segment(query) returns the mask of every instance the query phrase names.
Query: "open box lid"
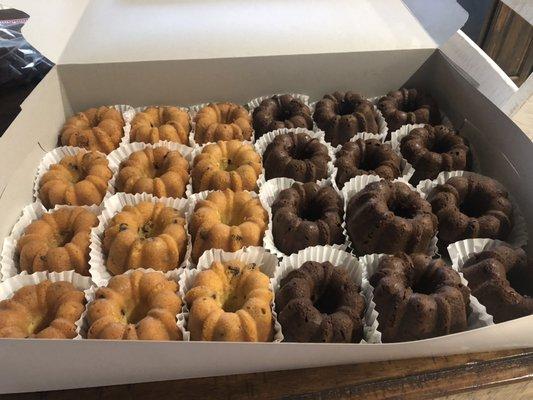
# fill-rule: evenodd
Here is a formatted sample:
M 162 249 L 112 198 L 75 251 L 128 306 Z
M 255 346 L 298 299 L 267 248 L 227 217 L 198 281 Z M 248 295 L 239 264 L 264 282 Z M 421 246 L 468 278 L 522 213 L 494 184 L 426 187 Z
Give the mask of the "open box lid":
M 468 16 L 455 0 L 350 0 L 313 1 L 305 0 L 272 0 L 267 2 L 254 0 L 209 0 L 200 2 L 189 0 L 174 1 L 162 0 L 101 0 L 89 2 L 88 0 L 43 2 L 39 0 L 17 0 L 17 7 L 30 14 L 30 19 L 22 31 L 29 42 L 58 64 L 81 64 L 167 60 L 224 58 L 297 54 L 310 54 L 435 48 L 442 44 L 464 24 Z

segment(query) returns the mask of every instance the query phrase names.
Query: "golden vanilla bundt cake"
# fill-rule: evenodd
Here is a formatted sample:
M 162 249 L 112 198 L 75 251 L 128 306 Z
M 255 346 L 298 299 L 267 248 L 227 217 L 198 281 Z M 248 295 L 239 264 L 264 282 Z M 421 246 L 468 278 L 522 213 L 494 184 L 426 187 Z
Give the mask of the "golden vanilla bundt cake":
M 156 143 L 159 141 L 166 141 L 177 142 L 185 145 L 189 145 L 189 135 L 191 128 L 188 112 L 181 108 L 170 106 L 161 106 L 157 107 L 151 106 L 136 114 L 131 123 L 130 142 L 135 142 Z
M 35 338 L 58 339 L 73 339 L 76 335 L 76 322 L 81 316 L 85 308 L 85 299 L 83 291 L 77 289 L 69 282 L 64 281 L 52 282 L 47 279 L 38 284 L 25 286 L 17 290 L 11 298 L 0 302 L 0 338 Z
M 50 271 L 59 272 L 69 270 L 73 270 L 82 275 L 89 275 L 89 249 L 91 229 L 98 224 L 97 215 L 81 207 L 67 207 L 45 214 L 40 218 L 34 221 L 27 227 L 17 243 L 16 252 L 20 270 L 30 273 L 38 271 Z
M 176 323 L 176 317 L 182 308 L 182 300 L 178 294 L 179 286 L 175 281 L 168 279 L 160 272 L 133 271 L 132 273 L 115 276 L 110 279 L 106 287 L 101 287 L 96 291 L 95 298 L 87 307 L 87 318 L 89 326 L 87 334 L 88 339 L 161 340 L 182 340 L 182 334 Z
M 223 191 L 210 192 L 205 200 L 199 200 L 195 207 L 189 227 L 193 245 L 192 252 L 192 260 L 196 263 L 204 251 L 213 248 L 218 248 L 232 252 L 246 246 L 261 246 L 268 221 L 268 215 L 262 206 L 258 198 L 254 198 L 246 191 L 234 192 L 228 188 Z
M 191 340 L 266 342 L 273 340 L 273 319 L 271 309 L 273 298 L 268 276 L 261 272 L 256 264 L 246 264 L 237 260 L 227 262 L 214 261 L 209 269 L 201 271 L 196 275 L 194 283 L 185 296 L 185 300 L 190 310 L 187 327 L 191 334 Z
M 119 146 L 123 134 L 124 120 L 120 112 L 112 107 L 101 106 L 97 108 L 90 108 L 71 117 L 65 122 L 60 134 L 60 141 L 62 145 L 72 146 L 85 148 L 91 150 L 96 150 L 108 154 Z
M 50 165 L 49 170 L 40 178 L 38 197 L 46 208 L 52 208 L 56 205 L 86 205 L 101 204 L 107 190 L 108 183 L 112 176 L 112 172 L 108 166 L 108 161 L 104 154 L 92 151 L 86 152 L 80 151 L 71 156 L 68 155 L 62 158 L 59 163 Z
M 160 147 L 152 148 L 148 147 L 144 149 L 134 152 L 125 160 L 121 164 L 116 178 L 115 185 L 117 191 L 135 194 L 136 193 L 149 193 L 159 197 L 170 197 L 177 198 L 184 197 L 189 178 L 189 164 L 179 151 L 175 150 L 170 150 L 165 147 Z
M 211 103 L 201 109 L 195 116 L 195 132 L 194 136 L 196 143 L 200 144 L 222 140 L 229 140 L 234 139 L 241 140 L 251 140 L 253 131 L 252 126 L 252 119 L 248 111 L 243 107 L 233 103 L 225 102 L 223 103 Z
M 199 192 L 205 190 L 222 190 L 228 188 L 235 191 L 244 190 L 252 191 L 257 190 L 257 180 L 262 170 L 261 158 L 252 145 L 236 140 L 220 141 L 216 143 L 206 145 L 200 154 L 195 158 L 191 173 L 193 192 Z
M 187 237 L 185 229 L 185 221 L 183 213 L 171 207 L 167 207 L 162 203 L 154 203 L 146 201 L 135 205 L 127 205 L 111 219 L 103 234 L 102 246 L 106 259 L 107 270 L 114 275 L 118 275 L 129 269 L 146 268 L 152 268 L 159 271 L 167 271 L 177 268 L 183 262 L 187 245 Z

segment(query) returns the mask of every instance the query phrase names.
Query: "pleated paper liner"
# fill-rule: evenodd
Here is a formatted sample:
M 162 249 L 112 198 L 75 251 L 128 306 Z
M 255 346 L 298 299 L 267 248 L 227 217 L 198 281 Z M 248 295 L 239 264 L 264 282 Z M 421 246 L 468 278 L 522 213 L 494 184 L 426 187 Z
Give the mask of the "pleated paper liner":
M 452 243 L 447 247 L 448 253 L 452 262 L 452 266 L 458 271 L 461 271 L 464 264 L 472 255 L 488 250 L 491 250 L 501 245 L 509 244 L 500 240 L 490 239 L 467 239 Z

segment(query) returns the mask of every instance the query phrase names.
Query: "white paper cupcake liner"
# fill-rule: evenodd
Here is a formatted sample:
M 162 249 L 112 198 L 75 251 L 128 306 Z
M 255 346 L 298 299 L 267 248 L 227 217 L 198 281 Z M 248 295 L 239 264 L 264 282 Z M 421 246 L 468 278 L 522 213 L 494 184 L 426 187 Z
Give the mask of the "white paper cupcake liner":
M 197 274 L 201 271 L 209 269 L 214 261 L 227 262 L 234 260 L 238 260 L 247 264 L 255 264 L 259 266 L 260 271 L 269 277 L 270 281 L 270 289 L 273 291 L 271 279 L 274 275 L 278 267 L 278 259 L 261 247 L 254 246 L 250 246 L 241 249 L 235 252 L 227 252 L 221 249 L 211 249 L 203 253 L 194 269 L 185 269 L 180 279 L 180 287 L 182 291 L 182 298 L 185 298 L 186 293 L 193 287 Z M 271 307 L 274 325 L 274 333 L 273 342 L 280 342 L 284 339 L 281 330 L 281 326 L 277 320 L 277 316 L 274 306 L 274 302 L 272 302 Z M 186 330 L 189 313 L 189 309 L 184 301 L 184 310 L 183 317 Z M 190 338 L 190 332 L 186 331 L 189 336 Z
M 466 239 L 450 244 L 447 248 L 452 264 L 453 268 L 459 272 L 461 272 L 464 264 L 471 256 L 482 251 L 491 250 L 501 245 L 509 244 L 500 240 L 492 239 Z
M 514 224 L 509 236 L 504 240 L 515 247 L 521 247 L 527 244 L 528 238 L 527 225 L 524 217 L 516 201 L 510 192 L 509 195 L 509 199 L 513 206 L 513 213 L 512 213 Z M 459 176 L 478 175 L 485 176 L 483 175 L 467 171 L 451 171 L 449 172 L 441 172 L 435 180 L 424 180 L 419 183 L 416 189 L 422 194 L 425 199 L 438 184 L 443 184 L 452 177 Z
M 146 201 L 154 203 L 161 203 L 182 212 L 186 222 L 185 227 L 187 238 L 187 243 L 186 252 L 183 261 L 178 267 L 183 267 L 186 263 L 190 256 L 191 250 L 191 242 L 187 224 L 187 218 L 188 200 L 184 199 L 162 198 L 158 198 L 146 193 L 131 195 L 133 194 L 117 193 L 104 201 L 104 209 L 98 218 L 99 222 L 98 226 L 92 229 L 91 233 L 90 256 L 90 267 L 89 271 L 93 280 L 97 286 L 105 286 L 112 276 L 106 267 L 106 257 L 103 251 L 102 245 L 103 235 L 112 218 L 123 209 L 126 205 L 130 205 L 134 206 L 142 202 Z
M 8 299 L 12 297 L 14 293 L 23 287 L 32 285 L 36 285 L 46 280 L 50 280 L 52 282 L 64 281 L 72 283 L 75 288 L 84 292 L 85 296 L 89 289 L 94 286 L 90 277 L 83 276 L 73 271 L 53 272 L 40 271 L 32 274 L 21 274 L 13 276 L 9 278 L 0 284 L 0 301 Z M 83 319 L 84 311 L 78 320 L 75 322 L 77 335 L 71 340 L 76 340 L 81 339 L 80 331 Z

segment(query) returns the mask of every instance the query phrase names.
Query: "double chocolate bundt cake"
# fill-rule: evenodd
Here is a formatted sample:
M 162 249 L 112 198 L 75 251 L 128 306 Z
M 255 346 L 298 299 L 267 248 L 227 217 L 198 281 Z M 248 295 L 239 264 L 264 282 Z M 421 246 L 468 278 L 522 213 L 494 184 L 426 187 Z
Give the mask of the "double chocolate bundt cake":
M 191 172 L 193 192 L 198 192 L 206 190 L 222 190 L 228 188 L 235 191 L 246 190 L 253 191 L 257 190 L 257 180 L 262 171 L 262 167 L 261 158 L 252 145 L 236 140 L 222 141 L 204 146 L 201 153 L 195 157 L 193 167 Z
M 182 300 L 178 294 L 179 286 L 175 281 L 168 279 L 160 272 L 133 271 L 129 274 L 118 275 L 111 278 L 106 287 L 99 287 L 95 294 L 95 299 L 87 307 L 87 319 L 89 326 L 87 333 L 88 339 L 141 340 L 182 340 L 182 334 L 176 323 L 176 317 L 182 308 Z
M 356 93 L 349 91 L 345 93 L 339 92 L 325 95 L 316 105 L 313 118 L 319 128 L 324 131 L 326 140 L 334 146 L 348 142 L 356 133 L 360 132 L 379 133 L 378 114 L 373 104 L 368 100 Z
M 431 205 L 405 183 L 382 180 L 369 184 L 362 190 L 349 199 L 346 215 L 346 227 L 353 247 L 357 255 L 380 253 L 395 254 L 401 252 L 412 253 L 416 252 L 429 253 L 431 242 L 437 231 L 437 218 L 431 211 Z
M 102 106 L 98 108 L 92 108 L 71 117 L 65 122 L 60 134 L 60 141 L 62 145 L 80 147 L 101 152 L 108 154 L 119 146 L 122 137 L 124 133 L 123 128 L 125 124 L 123 117 L 119 111 L 110 107 Z
M 470 310 L 470 290 L 462 284 L 459 274 L 450 267 L 441 259 L 435 259 L 423 254 L 399 254 L 383 256 L 379 262 L 378 269 L 370 278 L 370 283 L 373 287 L 373 298 L 378 314 L 379 330 L 382 334 L 382 342 L 398 342 L 424 339 L 464 331 L 467 327 L 467 321 Z
M 439 244 L 445 247 L 449 244 L 460 240 L 472 238 L 488 238 L 506 240 L 513 226 L 513 220 L 512 216 L 513 206 L 509 199 L 508 193 L 502 185 L 493 179 L 477 174 L 467 174 L 469 175 L 451 177 L 443 184 L 437 185 L 429 194 L 427 199 L 431 204 L 434 213 L 438 219 L 439 230 L 438 234 Z
M 270 131 L 285 128 L 302 128 L 313 129 L 313 123 L 310 108 L 301 100 L 289 94 L 276 95 L 262 101 L 259 106 L 254 109 L 252 114 L 253 122 L 253 127 L 257 138 Z
M 50 271 L 59 272 L 69 270 L 73 270 L 82 275 L 89 275 L 89 249 L 91 229 L 98 224 L 97 215 L 81 207 L 69 207 L 60 209 L 45 214 L 40 218 L 34 221 L 25 229 L 16 246 L 16 257 L 18 258 L 20 270 L 30 273 L 38 271 Z
M 307 247 L 318 245 L 342 244 L 345 240 L 341 227 L 343 216 L 343 203 L 342 199 L 331 186 L 320 187 L 317 183 L 294 183 L 291 187 L 281 191 L 277 196 L 272 205 L 272 227 L 274 242 L 277 248 L 287 255 L 289 255 Z
M 328 177 L 328 163 L 331 159 L 328 153 L 328 148 L 316 138 L 313 138 L 306 133 L 301 133 L 290 132 L 277 135 L 274 139 L 267 147 L 263 155 L 263 162 L 265 170 L 265 177 L 267 180 L 279 177 L 288 177 L 300 182 L 314 182 Z
M 114 275 L 121 274 L 129 269 L 150 268 L 160 271 L 167 271 L 177 268 L 183 262 L 187 245 L 187 237 L 185 229 L 185 219 L 183 213 L 171 207 L 168 207 L 161 203 L 154 203 L 145 201 L 134 205 L 127 205 L 111 219 L 103 234 L 102 248 L 106 258 L 105 264 L 108 271 Z
M 401 155 L 416 169 L 413 178 L 417 182 L 424 179 L 435 179 L 441 171 L 466 170 L 470 167 L 470 150 L 466 140 L 452 129 L 442 125 L 438 125 L 434 127 L 430 125 L 426 125 L 423 127 L 414 129 L 401 139 L 400 146 Z
M 229 140 L 236 139 L 241 141 L 246 140 L 248 141 L 252 139 L 253 130 L 251 125 L 252 119 L 248 111 L 242 106 L 232 103 L 224 102 L 226 103 L 211 103 L 199 110 L 195 117 L 195 131 L 194 138 L 197 144 L 201 144 L 223 140 Z
M 402 159 L 392 148 L 389 143 L 384 143 L 375 139 L 358 139 L 353 142 L 347 142 L 337 151 L 334 164 L 337 169 L 336 182 L 338 187 L 341 189 L 347 181 L 356 176 L 363 175 L 377 175 L 384 179 L 392 180 L 398 178 L 401 174 L 401 167 Z
M 136 193 L 147 193 L 152 194 L 157 197 L 168 197 L 179 198 L 184 197 L 189 178 L 189 164 L 179 151 L 175 150 L 171 150 L 165 147 L 148 148 L 134 152 L 125 160 L 121 162 L 119 170 L 116 177 L 115 185 L 117 192 Z
M 191 336 L 191 340 L 210 341 L 229 341 L 268 342 L 273 340 L 273 318 L 271 308 L 273 297 L 268 276 L 261 272 L 258 266 L 254 264 L 246 264 L 237 260 L 225 262 L 216 261 L 211 264 L 210 268 L 199 272 L 194 279 L 194 283 L 184 297 L 190 311 L 187 326 Z
M 112 172 L 108 166 L 108 161 L 104 154 L 91 151 L 88 152 L 80 151 L 71 156 L 68 155 L 62 158 L 59 163 L 50 165 L 49 169 L 40 179 L 39 186 L 38 197 L 46 208 L 52 208 L 56 205 L 87 205 L 100 204 L 106 194 L 108 183 L 112 176 Z
M 236 251 L 245 246 L 262 246 L 263 238 L 268 222 L 268 215 L 257 197 L 253 197 L 246 191 L 234 192 L 228 188 L 222 191 L 209 192 L 205 200 L 197 201 L 189 225 L 189 229 L 192 240 L 192 262 L 197 262 L 203 252 L 212 248 L 218 248 L 231 252 Z
M 365 301 L 358 286 L 350 277 L 345 269 L 334 266 L 329 262 L 320 262 L 307 261 L 299 268 L 290 272 L 281 281 L 279 290 L 276 294 L 276 310 L 278 314 L 278 320 L 282 326 L 285 341 L 294 342 L 316 342 L 355 343 L 360 342 L 363 337 L 363 319 L 365 308 Z
M 187 111 L 178 107 L 168 106 L 161 106 L 157 107 L 151 106 L 136 114 L 131 123 L 130 142 L 135 142 L 156 143 L 159 141 L 166 141 L 177 142 L 185 145 L 189 145 L 189 135 L 191 128 Z
M 474 295 L 486 308 L 488 313 L 492 315 L 497 323 L 533 314 L 533 264 L 528 265 L 527 259 L 524 250 L 520 248 L 514 249 L 507 245 L 501 245 L 491 249 L 472 255 L 462 266 L 461 271 L 468 282 L 468 286 Z
M 81 316 L 85 308 L 85 299 L 84 292 L 75 288 L 72 283 L 64 281 L 51 282 L 50 280 L 45 280 L 37 284 L 25 286 L 17 290 L 11 298 L 0 302 L 0 338 L 32 338 L 55 339 L 73 339 L 76 335 L 76 322 Z
M 428 123 L 435 126 L 441 122 L 441 117 L 439 109 L 436 102 L 432 97 L 417 89 L 410 89 L 402 88 L 402 89 L 390 92 L 378 101 L 378 107 L 386 121 L 388 125 L 389 135 L 403 125 L 410 124 Z

